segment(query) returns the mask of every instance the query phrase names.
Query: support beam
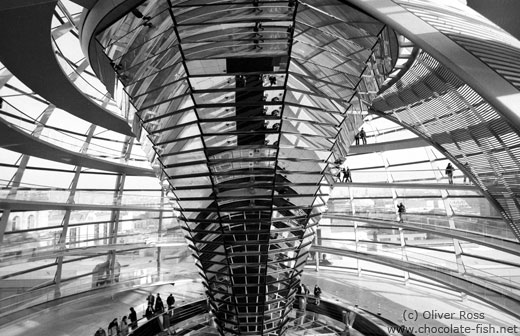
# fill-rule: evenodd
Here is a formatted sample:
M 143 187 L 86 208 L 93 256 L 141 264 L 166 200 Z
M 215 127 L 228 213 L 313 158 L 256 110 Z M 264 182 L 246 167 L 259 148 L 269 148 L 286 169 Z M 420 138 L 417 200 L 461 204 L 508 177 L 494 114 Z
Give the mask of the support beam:
M 65 212 L 62 222 L 62 229 L 59 240 L 58 245 L 60 250 L 64 250 L 67 246 L 65 245 L 70 221 L 70 218 L 72 210 L 69 207 Z M 64 256 L 62 255 L 56 258 L 56 271 L 54 279 L 55 287 L 55 298 L 61 297 L 61 287 L 62 269 Z M 67 200 L 67 204 L 73 204 L 76 192 L 77 187 L 81 173 L 82 167 L 78 166 L 75 169 L 75 173 L 73 179 L 69 188 L 70 192 Z M 97 127 L 92 123 L 87 132 L 87 136 L 83 145 L 80 152 L 85 153 L 87 152 L 96 128 Z

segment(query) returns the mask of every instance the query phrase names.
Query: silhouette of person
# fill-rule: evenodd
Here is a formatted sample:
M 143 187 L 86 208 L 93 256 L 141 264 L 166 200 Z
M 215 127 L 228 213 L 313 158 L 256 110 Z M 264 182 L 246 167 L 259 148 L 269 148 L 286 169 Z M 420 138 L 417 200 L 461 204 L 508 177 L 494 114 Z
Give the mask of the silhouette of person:
M 343 168 L 343 182 L 352 182 L 351 173 L 349 167 L 345 168 Z
M 148 304 L 154 306 L 155 298 L 150 291 L 148 298 L 147 296 L 147 300 Z
M 338 171 L 336 176 L 337 178 L 337 182 L 343 182 L 342 176 L 343 172 L 343 170 L 342 169 L 338 167 Z
M 406 212 L 406 209 L 403 203 L 402 202 L 397 206 L 398 212 L 399 222 L 402 223 L 404 222 L 403 214 Z
M 130 314 L 128 316 L 130 320 L 130 326 L 133 330 L 134 329 L 137 327 L 137 315 L 133 307 L 130 307 Z
M 167 297 L 167 303 L 169 311 L 171 309 L 172 309 L 175 303 L 175 297 L 174 299 L 173 294 L 169 293 L 171 294 Z
M 123 316 L 120 325 L 120 336 L 127 336 L 129 332 L 129 325 L 127 321 L 127 316 Z
M 464 165 L 464 167 L 468 173 L 465 173 L 463 179 L 463 183 L 467 183 L 466 182 L 467 179 L 469 183 L 469 176 L 467 174 L 471 172 L 471 167 L 470 167 L 468 162 L 467 161 Z
M 151 304 L 149 304 L 145 312 L 145 315 L 148 320 L 152 319 L 155 313 L 155 312 Z
M 448 164 L 445 170 L 445 174 L 447 175 L 449 184 L 453 184 L 453 173 L 455 169 L 451 164 L 452 163 L 448 163 Z
M 359 133 L 359 136 L 363 143 L 363 144 L 367 144 L 366 135 L 366 133 L 362 127 Z
M 164 310 L 164 305 L 159 293 L 158 293 L 155 300 L 155 312 L 158 313 L 162 313 Z
M 259 31 L 263 31 L 264 29 L 261 22 L 256 20 L 255 25 L 253 28 L 254 34 L 255 32 L 255 37 L 257 36 L 261 38 L 262 38 L 262 34 L 259 33 Z
M 314 288 L 314 294 L 316 302 L 315 303 L 316 305 L 320 305 L 320 300 L 321 294 L 322 292 L 320 287 L 319 287 L 317 283 Z

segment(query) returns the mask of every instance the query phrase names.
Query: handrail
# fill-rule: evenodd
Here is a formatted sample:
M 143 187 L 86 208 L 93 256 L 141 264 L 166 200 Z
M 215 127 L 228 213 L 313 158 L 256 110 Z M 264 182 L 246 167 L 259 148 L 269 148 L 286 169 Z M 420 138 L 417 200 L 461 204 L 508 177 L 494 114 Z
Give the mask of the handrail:
M 54 284 L 20 294 L 11 296 L 0 300 L 0 317 L 4 317 L 22 310 L 39 305 L 48 303 L 55 300 L 82 294 L 92 295 L 108 288 L 128 288 L 139 287 L 145 284 L 149 284 L 153 282 L 164 281 L 170 282 L 174 280 L 185 278 L 192 278 L 196 276 L 196 273 L 192 272 L 175 273 L 171 272 L 164 272 L 158 275 L 155 267 L 150 267 L 150 273 L 139 274 L 142 270 L 135 270 L 131 272 L 120 273 L 119 282 L 112 282 L 111 284 L 93 288 L 92 283 L 92 272 L 82 276 L 83 281 L 76 281 L 72 284 L 68 284 L 66 279 L 62 279 L 62 283 L 59 296 L 56 295 Z M 74 278 L 70 281 L 78 279 Z
M 74 204 L 91 204 L 94 197 L 96 205 L 114 205 L 125 206 L 138 205 L 141 207 L 169 207 L 171 204 L 168 197 L 138 194 L 125 193 L 120 196 L 115 196 L 113 192 L 91 191 L 79 190 L 74 193 Z M 0 180 L 0 199 L 4 199 L 26 201 L 55 202 L 60 203 L 67 203 L 70 195 L 70 190 L 65 188 L 58 188 L 47 186 L 42 187 L 42 185 L 26 184 L 21 184 L 16 188 L 17 192 L 14 196 L 10 193 L 14 189 L 9 187 L 10 180 Z M 159 193 L 158 189 L 155 193 Z
M 321 246 L 313 246 L 310 250 L 335 255 L 344 256 L 366 260 L 412 273 L 437 281 L 462 292 L 466 292 L 518 318 L 519 317 L 520 295 L 504 287 L 470 274 L 462 274 L 457 271 L 446 268 L 435 267 L 430 264 L 415 264 L 406 260 L 406 258 L 397 259 L 375 254 L 364 252 L 346 250 L 338 248 Z M 504 293 L 506 289 L 507 293 Z
M 431 230 L 437 228 L 449 229 L 455 233 L 464 241 L 464 232 L 473 235 L 481 235 L 483 239 L 488 236 L 512 243 L 519 243 L 511 233 L 510 236 L 499 236 L 492 232 L 496 230 L 499 223 L 504 225 L 502 229 L 506 228 L 504 221 L 499 218 L 495 220 L 491 218 L 486 218 L 484 223 L 480 223 L 468 220 L 467 224 L 474 228 L 478 226 L 483 229 L 480 231 L 472 231 L 461 229 L 459 224 L 463 221 L 456 222 L 456 228 L 449 228 L 448 217 L 443 214 L 444 216 L 440 218 L 434 214 L 428 213 L 411 213 L 408 211 L 405 216 L 406 222 L 406 227 L 411 225 L 418 230 L 422 228 Z M 400 226 L 397 222 L 397 215 L 396 211 L 389 211 L 388 209 L 376 208 L 372 208 L 367 211 L 357 210 L 355 215 L 344 212 L 327 212 L 324 216 L 331 218 L 338 216 L 346 220 L 376 220 L 385 221 L 386 225 Z M 425 219 L 426 223 L 423 221 L 412 220 L 415 219 Z M 444 225 L 438 225 L 439 221 L 443 221 Z M 489 224 L 485 223 L 489 220 Z M 510 232 L 509 230 L 504 233 Z
M 148 319 L 143 313 L 143 317 L 137 320 L 137 326 L 128 335 L 134 336 L 155 335 L 164 330 L 164 319 L 168 318 L 169 320 L 166 325 L 174 325 L 177 323 L 185 321 L 191 318 L 208 312 L 207 300 L 198 300 L 200 301 L 191 302 L 179 307 L 174 308 L 154 315 L 154 316 Z
M 80 138 L 80 135 L 72 133 L 56 128 L 46 127 L 44 124 L 42 130 L 38 138 L 42 141 L 62 148 L 68 150 L 79 151 L 85 142 L 85 139 Z M 35 126 L 39 124 L 39 121 L 19 110 L 15 107 L 4 101 L 4 108 L 0 113 L 0 117 L 9 125 L 16 127 L 16 129 L 31 136 L 34 130 L 29 126 L 33 125 Z M 105 160 L 111 162 L 120 162 L 124 160 L 120 150 L 100 145 L 94 142 L 89 144 L 88 150 L 84 155 Z M 149 164 L 145 156 L 132 153 L 132 156 L 124 162 L 133 162 L 133 166 L 149 168 Z M 5 107 L 11 107 L 7 110 Z
M 85 243 L 68 241 L 63 248 L 55 245 L 56 241 L 55 237 L 47 238 L 44 242 L 48 246 L 42 246 L 42 241 L 32 242 L 24 245 L 34 245 L 21 249 L 17 248 L 21 245 L 8 246 L 10 248 L 0 248 L 0 267 L 9 265 L 26 263 L 63 256 L 87 256 L 92 257 L 106 254 L 108 251 L 127 252 L 156 247 L 164 245 L 187 248 L 184 237 L 174 237 L 174 239 L 169 238 L 168 240 L 155 237 L 143 238 L 143 233 L 137 233 L 134 235 L 124 235 L 118 236 L 119 243 L 104 244 L 95 242 L 100 241 L 107 240 L 111 237 L 104 237 L 92 239 L 93 244 L 85 247 Z M 125 237 L 132 236 L 132 240 L 121 242 L 120 236 Z M 0 279 L 6 279 L 15 275 L 10 274 L 0 275 Z M 56 265 L 52 263 L 48 267 Z M 78 244 L 78 248 L 73 246 Z M 30 268 L 26 272 L 30 272 Z
M 458 266 L 457 263 L 446 259 L 440 259 L 438 256 L 434 257 L 406 249 L 403 252 L 401 246 L 397 246 L 392 249 L 392 246 L 388 246 L 383 249 L 378 249 L 376 254 L 374 251 L 368 251 L 365 253 L 372 255 L 382 255 L 400 260 L 404 260 L 414 265 L 417 265 L 434 269 L 440 272 L 450 272 L 457 271 Z M 520 292 L 520 282 L 515 282 L 511 277 L 509 282 L 497 281 L 497 275 L 486 271 L 469 266 L 465 262 L 464 267 L 466 272 L 462 273 L 468 277 L 475 277 L 483 280 L 489 282 L 489 286 L 500 286 L 496 288 L 511 296 L 518 295 Z M 356 247 L 348 244 L 343 244 L 340 248 L 356 251 Z M 385 242 L 373 242 L 374 244 L 385 245 Z M 432 259 L 439 261 L 440 264 L 435 264 Z M 410 248 L 414 246 L 406 246 Z
M 315 297 L 312 295 L 305 295 L 297 294 L 296 298 L 304 298 L 305 303 L 304 307 L 300 306 L 301 300 L 295 300 L 293 306 L 295 309 L 291 312 L 292 316 L 297 318 L 307 311 L 325 316 L 337 321 L 335 325 L 338 331 L 346 328 L 346 323 L 350 321 L 350 326 L 354 329 L 352 335 L 365 335 L 388 336 L 388 327 L 394 327 L 398 325 L 386 318 L 383 318 L 363 309 L 351 306 L 341 300 L 340 304 L 324 299 L 320 299 L 320 305 L 316 305 Z M 159 333 L 166 329 L 168 325 L 173 328 L 182 321 L 184 326 L 189 319 L 209 312 L 206 300 L 200 300 L 154 315 L 151 319 L 142 318 L 138 320 L 138 327 L 129 334 L 131 336 L 154 335 Z M 205 325 L 211 324 L 211 313 L 205 316 Z M 345 320 L 348 313 L 354 314 L 355 318 L 351 321 Z M 169 323 L 164 323 L 166 318 L 169 318 Z

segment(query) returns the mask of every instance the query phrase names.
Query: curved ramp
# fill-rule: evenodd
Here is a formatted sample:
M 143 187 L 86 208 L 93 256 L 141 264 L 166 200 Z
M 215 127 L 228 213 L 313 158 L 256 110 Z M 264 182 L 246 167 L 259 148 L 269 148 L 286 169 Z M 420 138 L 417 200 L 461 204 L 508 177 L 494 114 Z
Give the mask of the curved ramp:
M 516 242 L 497 238 L 467 231 L 452 229 L 444 227 L 413 222 L 408 222 L 398 223 L 394 221 L 341 214 L 339 213 L 326 213 L 322 218 L 351 220 L 361 222 L 386 228 L 396 228 L 400 227 L 404 229 L 420 232 L 425 232 L 470 242 L 485 246 L 498 250 L 510 253 L 514 255 L 520 255 L 520 244 Z
M 8 125 L 4 120 L 0 118 L 0 141 L 1 147 L 20 153 L 58 162 L 107 171 L 126 174 L 132 176 L 155 176 L 152 169 L 143 168 L 116 163 L 94 158 L 71 151 L 33 137 L 24 132 L 19 130 L 15 127 Z
M 520 298 L 517 294 L 510 293 L 506 295 L 503 288 L 495 285 L 489 281 L 467 274 L 460 274 L 455 271 L 438 267 L 431 267 L 427 265 L 422 265 L 379 255 L 361 252 L 350 251 L 342 249 L 319 246 L 314 245 L 310 250 L 313 251 L 360 259 L 395 268 L 425 277 L 441 283 L 457 290 L 476 297 L 485 302 L 517 318 L 520 318 Z M 470 293 L 467 289 L 471 289 Z
M 426 189 L 441 190 L 463 190 L 474 191 L 478 193 L 482 193 L 480 189 L 473 185 L 459 184 L 437 183 L 402 183 L 398 182 L 394 183 L 376 182 L 343 182 L 339 183 L 335 183 L 333 187 L 338 188 L 346 187 L 353 188 L 364 188 L 387 189 L 417 189 L 422 190 Z
M 394 150 L 414 148 L 421 147 L 430 146 L 431 144 L 423 138 L 411 138 L 413 139 L 408 139 L 393 141 L 361 145 L 353 145 L 349 147 L 349 155 L 356 154 L 364 154 L 376 152 L 380 152 Z
M 51 39 L 51 23 L 57 0 L 35 1 L 19 0 L 21 1 L 4 1 L 0 6 L 0 39 L 5 52 L 0 52 L 0 61 L 20 80 L 31 89 L 56 106 L 82 119 L 110 130 L 130 136 L 134 136 L 129 125 L 125 119 L 115 115 L 96 104 L 83 94 L 71 83 L 59 64 L 54 51 Z

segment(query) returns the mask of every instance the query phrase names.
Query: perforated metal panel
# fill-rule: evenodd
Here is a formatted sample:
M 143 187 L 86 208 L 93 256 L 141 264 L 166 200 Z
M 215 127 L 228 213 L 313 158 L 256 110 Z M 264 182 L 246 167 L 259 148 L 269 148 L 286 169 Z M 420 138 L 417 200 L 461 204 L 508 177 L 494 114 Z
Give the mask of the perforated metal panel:
M 518 89 L 520 89 L 520 42 L 504 30 L 484 18 L 476 12 L 456 1 L 451 1 L 440 4 L 430 0 L 392 0 L 396 3 L 410 11 L 437 29 L 478 58 L 485 64 L 494 70 Z

